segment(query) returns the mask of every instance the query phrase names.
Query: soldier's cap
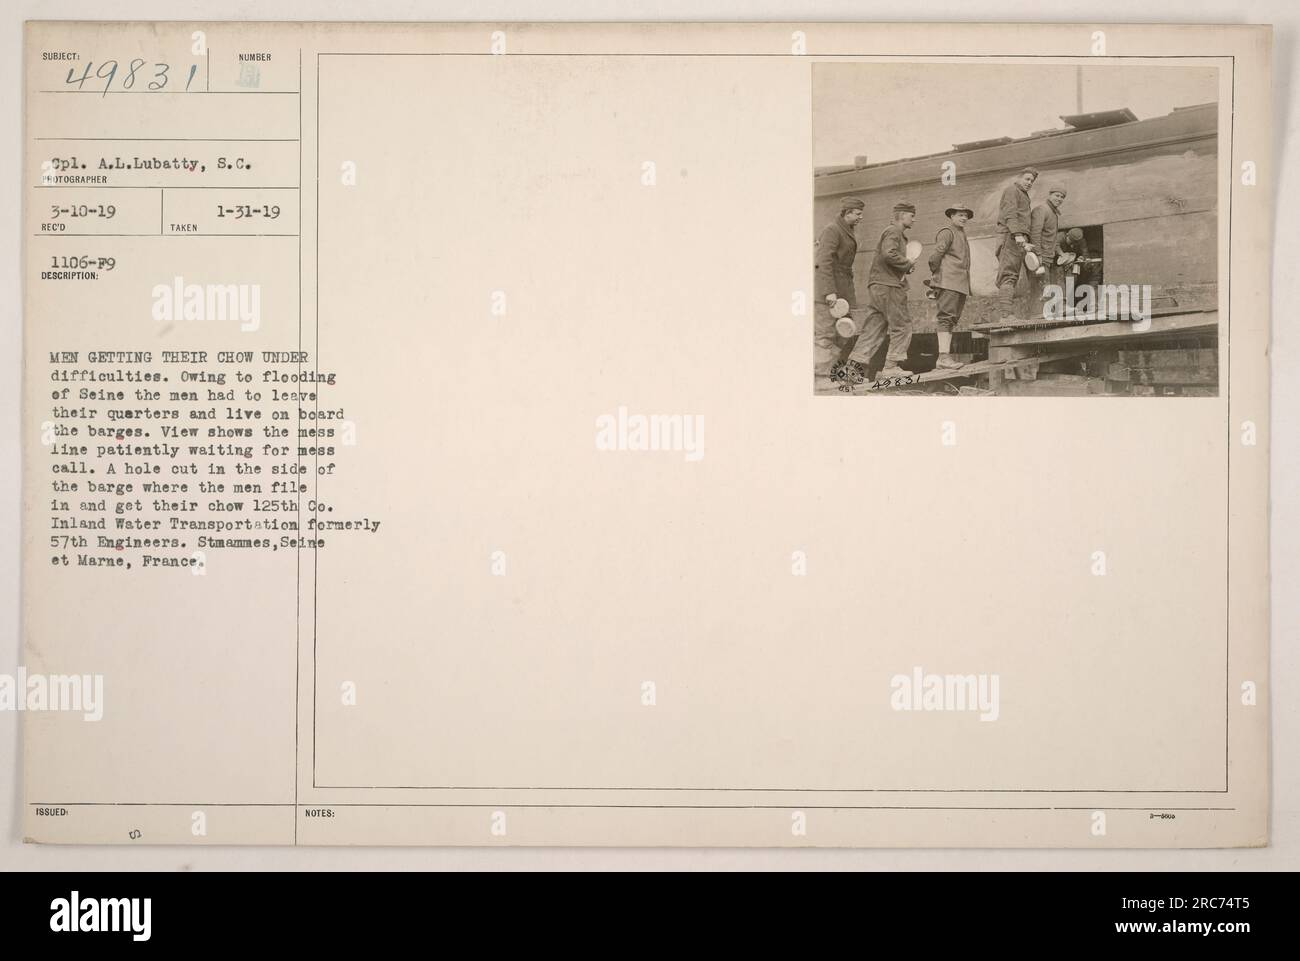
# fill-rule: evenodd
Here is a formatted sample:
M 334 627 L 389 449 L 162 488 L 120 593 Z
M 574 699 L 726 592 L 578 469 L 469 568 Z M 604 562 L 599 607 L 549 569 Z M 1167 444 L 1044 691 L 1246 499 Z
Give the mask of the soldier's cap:
M 1056 193 L 1060 193 L 1063 197 L 1067 195 L 1067 192 L 1065 187 L 1059 184 L 1052 184 L 1047 189 L 1047 194 Z
M 907 202 L 899 202 L 893 206 L 893 212 L 897 213 L 902 212 L 916 213 L 916 208 L 914 204 Z
M 849 197 L 842 200 L 840 206 L 841 213 L 851 210 L 856 209 L 860 210 L 865 208 L 865 202 L 858 198 L 854 197 Z
M 1067 238 L 1073 242 L 1077 242 L 1083 239 L 1083 232 L 1079 227 L 1068 229 Z
M 1028 165 L 1019 172 L 1018 176 L 1027 173 L 1031 174 L 1036 179 L 1039 177 L 1039 172 L 1037 168 Z
M 967 213 L 969 217 L 974 218 L 974 211 L 970 208 L 962 204 L 956 204 L 945 209 L 945 217 L 950 217 L 956 212 L 962 211 Z

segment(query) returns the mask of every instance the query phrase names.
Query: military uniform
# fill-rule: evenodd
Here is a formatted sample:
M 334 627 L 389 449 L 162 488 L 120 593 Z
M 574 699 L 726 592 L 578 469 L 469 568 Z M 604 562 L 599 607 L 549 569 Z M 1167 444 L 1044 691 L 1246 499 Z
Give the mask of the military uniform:
M 1029 277 L 1029 313 L 1034 316 L 1042 316 L 1044 284 L 1049 283 L 1060 284 L 1060 274 L 1055 267 L 1059 219 L 1059 210 L 1048 199 L 1033 208 L 1030 219 L 1029 242 L 1045 268 L 1043 273 L 1031 273 Z M 1062 188 L 1054 187 L 1049 189 L 1049 194 L 1055 191 L 1064 194 Z
M 1057 249 L 1059 253 L 1072 253 L 1081 258 L 1087 258 L 1089 254 L 1088 246 L 1082 235 L 1082 231 L 1078 231 L 1080 235 L 1077 241 L 1070 239 L 1069 231 L 1059 230 L 1057 237 Z
M 1076 228 L 1073 232 L 1078 233 L 1078 240 L 1070 239 L 1070 231 L 1059 231 L 1057 245 L 1059 254 L 1073 254 L 1076 259 L 1087 259 L 1090 255 L 1087 243 L 1080 230 Z M 1095 284 L 1098 279 L 1098 270 L 1095 264 L 1083 264 L 1074 275 L 1076 287 Z M 1068 266 L 1055 265 L 1053 269 L 1059 278 L 1058 282 L 1063 284 L 1066 276 L 1072 272 L 1072 267 Z
M 936 292 L 937 324 L 940 331 L 951 332 L 958 324 L 967 297 L 970 293 L 969 274 L 971 261 L 969 244 L 963 227 L 954 224 L 949 224 L 940 229 L 936 235 L 934 248 L 927 262 L 932 274 L 931 286 Z
M 853 229 L 844 221 L 842 213 L 822 230 L 818 238 L 815 256 L 815 298 L 814 315 L 815 369 L 817 373 L 828 374 L 841 349 L 836 338 L 835 322 L 826 299 L 829 294 L 847 301 L 851 307 L 857 306 L 853 270 L 858 247 Z
M 997 303 L 1002 316 L 1012 315 L 1015 289 L 1023 268 L 1025 248 L 1015 240 L 1017 235 L 1029 238 L 1031 204 L 1028 192 L 1016 182 L 1009 185 L 1004 191 L 1000 199 L 998 216 L 995 229 L 1000 242 L 997 249 L 998 267 L 995 283 L 997 290 Z
M 864 368 L 868 367 L 872 356 L 887 336 L 889 344 L 886 365 L 895 366 L 906 358 L 912 335 L 912 327 L 907 298 L 907 275 L 914 265 L 906 257 L 907 237 L 903 226 L 892 222 L 881 234 L 873 258 L 868 278 L 868 295 L 863 329 L 849 359 Z M 894 209 L 912 209 L 909 205 L 900 205 Z

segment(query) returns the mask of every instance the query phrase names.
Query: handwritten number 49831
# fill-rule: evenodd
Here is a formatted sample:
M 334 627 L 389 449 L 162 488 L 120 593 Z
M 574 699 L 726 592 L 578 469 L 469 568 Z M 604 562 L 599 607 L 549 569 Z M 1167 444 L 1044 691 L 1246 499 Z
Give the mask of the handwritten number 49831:
M 112 87 L 115 79 L 119 79 L 120 63 L 115 60 L 109 60 L 101 63 L 92 75 L 93 61 L 87 61 L 84 69 L 78 77 L 75 68 L 70 68 L 65 83 L 75 84 L 78 90 L 84 89 L 86 83 L 93 77 L 105 81 L 102 95 L 106 95 Z M 163 89 L 168 85 L 170 64 L 164 63 L 153 63 L 154 73 L 145 83 L 144 74 L 139 78 L 144 86 L 140 88 L 155 92 Z M 137 73 L 148 64 L 144 59 L 137 58 L 130 61 L 126 71 L 120 78 L 119 85 L 122 90 L 136 89 Z M 197 65 L 191 65 L 184 89 L 188 91 L 197 71 Z

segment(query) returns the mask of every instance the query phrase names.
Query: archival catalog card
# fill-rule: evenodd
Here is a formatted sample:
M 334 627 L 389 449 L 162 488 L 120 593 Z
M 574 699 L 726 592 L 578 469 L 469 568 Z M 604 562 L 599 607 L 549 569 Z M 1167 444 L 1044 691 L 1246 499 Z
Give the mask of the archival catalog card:
M 1268 843 L 1267 483 L 1271 234 L 1270 27 L 1160 25 L 31 23 L 26 29 L 24 667 L 0 682 L 0 702 L 24 713 L 26 834 L 31 841 L 123 844 L 1206 847 Z

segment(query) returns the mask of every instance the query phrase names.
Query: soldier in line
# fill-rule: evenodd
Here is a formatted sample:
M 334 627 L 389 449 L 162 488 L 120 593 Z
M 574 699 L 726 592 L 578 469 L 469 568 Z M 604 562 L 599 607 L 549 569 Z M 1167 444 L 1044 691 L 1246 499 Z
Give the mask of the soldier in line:
M 939 356 L 936 369 L 947 370 L 960 368 L 964 364 L 951 358 L 952 331 L 957 327 L 967 298 L 970 293 L 970 247 L 963 227 L 973 216 L 973 209 L 957 203 L 944 211 L 950 223 L 940 228 L 936 235 L 934 248 L 928 261 L 932 277 L 929 285 L 936 295 Z
M 817 242 L 815 258 L 815 302 L 814 309 L 815 351 L 815 373 L 823 375 L 829 374 L 840 350 L 836 337 L 835 320 L 830 311 L 837 299 L 843 298 L 851 307 L 856 307 L 856 300 L 853 269 L 858 247 L 854 230 L 863 217 L 865 203 L 857 198 L 846 198 L 841 201 L 839 216 L 821 231 Z
M 1039 175 L 1036 168 L 1026 166 L 1001 195 L 996 226 L 999 244 L 996 252 L 998 267 L 995 283 L 999 311 L 1003 320 L 1014 320 L 1014 293 L 1023 267 L 1024 257 L 1029 240 L 1031 203 L 1028 191 Z
M 1058 226 L 1060 209 L 1067 195 L 1065 188 L 1059 185 L 1053 185 L 1048 188 L 1047 199 L 1033 208 L 1030 219 L 1029 245 L 1027 249 L 1033 251 L 1040 260 L 1040 267 L 1029 275 L 1029 314 L 1041 318 L 1043 309 L 1043 295 L 1045 283 L 1059 283 L 1061 274 L 1056 270 Z
M 872 357 L 887 335 L 889 344 L 886 362 L 877 379 L 910 376 L 899 364 L 906 358 L 912 335 L 912 326 L 908 306 L 907 276 L 914 268 L 915 262 L 908 259 L 906 251 L 908 240 L 906 232 L 914 223 L 916 207 L 911 203 L 901 202 L 893 207 L 892 222 L 881 233 L 869 272 L 867 308 L 863 329 L 849 357 L 846 374 L 851 381 L 865 378 Z

